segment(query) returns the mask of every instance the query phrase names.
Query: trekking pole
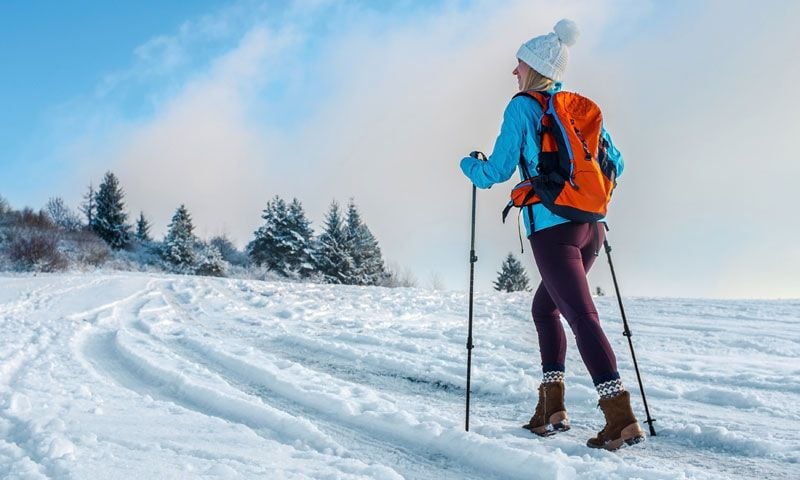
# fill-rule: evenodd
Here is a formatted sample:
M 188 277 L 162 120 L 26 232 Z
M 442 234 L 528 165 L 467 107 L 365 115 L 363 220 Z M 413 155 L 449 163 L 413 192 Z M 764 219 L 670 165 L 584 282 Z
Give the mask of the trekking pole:
M 477 261 L 477 257 L 475 253 L 475 235 L 476 213 L 476 187 L 473 183 L 472 188 L 471 244 L 470 249 L 470 280 L 469 293 L 468 322 L 468 335 L 466 347 L 468 354 L 467 363 L 466 408 L 465 431 L 469 431 L 470 392 L 471 370 L 471 355 L 473 347 L 473 299 L 474 277 L 474 265 Z M 485 156 L 482 152 L 472 151 L 469 156 L 480 160 L 487 161 Z
M 607 239 L 604 239 L 604 246 L 611 272 L 620 310 L 623 321 L 624 329 L 623 335 L 627 337 L 628 341 L 642 398 L 647 420 L 644 422 L 648 424 L 651 436 L 657 436 L 653 424 L 656 420 L 651 418 L 648 407 L 642 381 L 637 362 L 632 341 L 632 334 L 629 328 L 620 293 L 611 256 L 611 248 Z M 604 227 L 608 230 L 607 223 Z

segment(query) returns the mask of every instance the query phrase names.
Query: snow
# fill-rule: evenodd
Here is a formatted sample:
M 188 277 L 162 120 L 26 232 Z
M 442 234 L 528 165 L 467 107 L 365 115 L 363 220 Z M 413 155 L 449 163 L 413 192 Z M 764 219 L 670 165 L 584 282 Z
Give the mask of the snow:
M 387 479 L 626 478 L 655 479 L 708 478 L 800 478 L 800 363 L 800 301 L 736 301 L 628 298 L 626 306 L 658 436 L 636 446 L 612 453 L 587 449 L 583 442 L 603 426 L 594 389 L 571 339 L 568 348 L 566 400 L 573 429 L 543 440 L 520 428 L 533 411 L 539 377 L 537 343 L 529 313 L 530 293 L 481 293 L 476 295 L 471 432 L 464 432 L 466 293 L 255 281 L 134 273 L 0 276 L 0 479 L 165 478 Z M 645 417 L 614 297 L 598 297 L 597 307 L 617 354 L 623 380 L 633 394 L 638 417 Z

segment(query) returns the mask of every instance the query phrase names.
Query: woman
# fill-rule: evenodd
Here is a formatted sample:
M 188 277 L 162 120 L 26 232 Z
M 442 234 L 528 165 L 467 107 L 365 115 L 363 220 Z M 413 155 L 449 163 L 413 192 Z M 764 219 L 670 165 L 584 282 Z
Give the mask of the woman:
M 573 331 L 579 351 L 600 396 L 599 404 L 605 416 L 606 426 L 587 442 L 588 447 L 614 449 L 643 440 L 643 432 L 631 409 L 629 392 L 624 389 L 618 371 L 614 353 L 600 325 L 598 315 L 592 300 L 586 275 L 593 263 L 604 240 L 604 227 L 597 223 L 582 223 L 569 220 L 553 213 L 542 202 L 522 209 L 529 240 L 542 281 L 533 297 L 532 314 L 539 341 L 543 374 L 535 413 L 524 427 L 539 435 L 545 436 L 569 429 L 569 422 L 564 404 L 564 381 L 566 338 L 559 316 L 563 315 Z M 521 95 L 513 98 L 506 108 L 500 133 L 492 153 L 485 162 L 468 156 L 461 161 L 461 170 L 478 188 L 486 188 L 509 179 L 524 161 L 527 165 L 527 172 L 536 172 L 541 141 L 537 129 L 543 114 L 541 105 L 529 96 Z M 522 45 L 517 52 L 518 64 L 512 73 L 517 77 L 519 90 L 541 92 L 551 95 L 560 90 L 568 57 L 568 47 L 574 44 L 579 32 L 574 22 L 564 19 L 557 23 L 552 33 L 534 38 Z M 623 170 L 623 160 L 603 128 L 600 137 L 607 142 L 607 156 L 616 168 L 617 177 Z

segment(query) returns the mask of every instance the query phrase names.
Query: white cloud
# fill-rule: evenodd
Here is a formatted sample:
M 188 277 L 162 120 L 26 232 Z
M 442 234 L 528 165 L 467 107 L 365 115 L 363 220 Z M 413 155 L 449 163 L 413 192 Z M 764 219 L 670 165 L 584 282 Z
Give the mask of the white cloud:
M 469 223 L 469 185 L 458 169 L 459 158 L 475 148 L 491 149 L 505 104 L 514 92 L 515 80 L 511 73 L 518 44 L 538 32 L 546 32 L 562 16 L 603 20 L 602 5 L 597 3 L 533 10 L 524 1 L 498 6 L 486 2 L 468 10 L 451 10 L 384 31 L 359 21 L 329 47 L 324 71 L 331 72 L 335 93 L 322 99 L 318 113 L 308 125 L 287 140 L 298 148 L 299 158 L 315 158 L 316 174 L 306 180 L 301 196 L 319 218 L 329 197 L 343 198 L 353 195 L 382 244 L 386 255 L 402 264 L 412 266 L 420 277 L 432 270 L 441 272 L 447 288 L 462 288 L 458 281 L 465 273 Z M 498 226 L 499 213 L 508 193 L 500 186 L 480 196 L 480 209 L 483 222 L 479 238 L 487 252 L 480 265 L 485 285 L 516 238 L 516 228 Z
M 210 235 L 225 230 L 239 238 L 249 235 L 266 198 L 281 180 L 270 176 L 267 166 L 272 142 L 268 132 L 261 132 L 250 120 L 249 104 L 267 79 L 271 68 L 275 68 L 274 56 L 294 40 L 291 34 L 275 33 L 264 27 L 256 27 L 245 36 L 238 46 L 215 62 L 207 73 L 191 80 L 177 96 L 167 102 L 153 119 L 131 129 L 114 153 L 112 166 L 126 186 L 129 204 L 143 210 L 152 217 L 157 226 L 165 226 L 178 204 L 185 204 L 193 215 L 200 234 Z
M 618 95 L 604 103 L 629 165 L 614 206 L 614 237 L 620 247 L 621 264 L 631 273 L 630 291 L 640 294 L 738 296 L 747 288 L 750 296 L 800 295 L 800 284 L 786 281 L 799 266 L 791 243 L 773 244 L 773 238 L 796 238 L 800 232 L 800 223 L 788 221 L 799 167 L 788 144 L 796 127 L 796 113 L 787 107 L 800 100 L 792 81 L 800 72 L 797 62 L 786 62 L 800 46 L 800 38 L 794 25 L 800 5 L 772 1 L 756 7 L 748 2 L 709 2 L 649 31 L 607 58 L 614 68 L 602 73 L 601 82 L 615 84 Z M 756 251 L 765 261 L 743 263 L 739 257 L 751 257 Z M 766 259 L 767 255 L 785 259 L 781 266 Z M 732 279 L 730 265 L 741 267 Z M 771 282 L 750 280 L 771 277 Z
M 259 211 L 273 194 L 302 199 L 318 229 L 330 199 L 354 196 L 389 259 L 412 267 L 420 278 L 439 271 L 447 288 L 466 289 L 470 185 L 457 168 L 459 157 L 476 148 L 491 151 L 504 106 L 514 92 L 514 54 L 520 42 L 549 30 L 560 17 L 573 17 L 584 31 L 573 51 L 567 85 L 597 99 L 604 108 L 607 125 L 626 158 L 627 168 L 613 206 L 611 234 L 625 294 L 739 296 L 729 282 L 729 259 L 747 242 L 764 245 L 762 233 L 740 236 L 736 232 L 773 228 L 779 235 L 796 236 L 799 227 L 784 220 L 783 205 L 790 205 L 798 164 L 792 161 L 793 113 L 782 106 L 798 102 L 793 84 L 799 67 L 787 60 L 800 44 L 791 20 L 798 7 L 777 2 L 758 10 L 759 22 L 751 22 L 748 3 L 707 3 L 692 9 L 645 2 L 479 2 L 426 9 L 426 16 L 391 16 L 354 3 L 319 2 L 297 4 L 278 13 L 239 3 L 234 17 L 248 22 L 187 23 L 177 35 L 158 37 L 139 49 L 137 62 L 167 66 L 180 64 L 192 43 L 180 39 L 193 35 L 240 35 L 241 41 L 207 66 L 152 94 L 159 98 L 153 115 L 143 119 L 110 121 L 99 145 L 88 144 L 81 152 L 100 152 L 112 162 L 91 167 L 96 178 L 106 169 L 118 171 L 132 209 L 142 209 L 163 228 L 180 202 L 188 205 L 202 234 L 226 230 L 244 244 L 259 222 Z M 499 214 L 511 184 L 480 192 L 478 284 L 487 289 L 507 251 L 519 249 L 515 224 L 499 225 Z M 775 281 L 784 281 L 797 263 L 760 265 L 742 261 L 743 275 L 770 279 L 769 270 L 781 270 Z M 611 290 L 605 267 L 599 263 L 591 281 Z M 751 296 L 769 296 L 769 282 L 760 282 Z M 524 263 L 533 270 L 529 252 Z M 658 18 L 666 10 L 672 17 Z

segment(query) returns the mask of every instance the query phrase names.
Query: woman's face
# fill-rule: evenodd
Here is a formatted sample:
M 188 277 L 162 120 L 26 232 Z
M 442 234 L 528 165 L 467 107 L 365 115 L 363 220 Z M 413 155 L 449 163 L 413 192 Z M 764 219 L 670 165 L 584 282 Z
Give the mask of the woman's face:
M 522 61 L 518 59 L 518 64 L 512 72 L 517 78 L 518 84 L 518 88 L 520 91 L 523 89 L 523 85 L 528 76 L 528 72 L 530 71 L 530 67 Z

